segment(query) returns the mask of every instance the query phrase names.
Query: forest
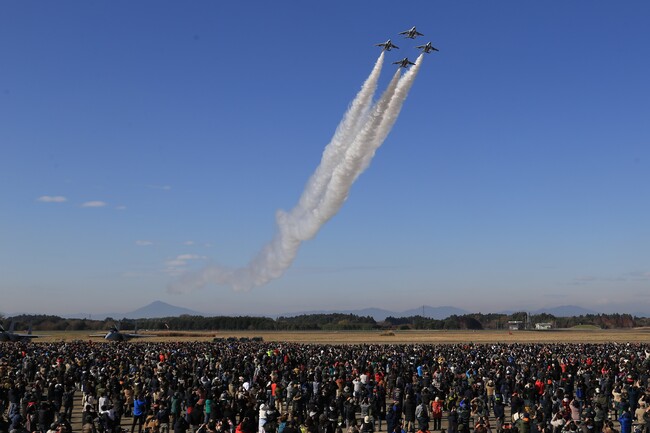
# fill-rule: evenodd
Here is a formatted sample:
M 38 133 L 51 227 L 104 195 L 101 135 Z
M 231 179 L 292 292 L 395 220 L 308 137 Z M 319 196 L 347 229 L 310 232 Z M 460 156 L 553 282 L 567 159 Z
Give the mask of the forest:
M 602 329 L 621 329 L 650 326 L 650 318 L 635 317 L 628 314 L 591 314 L 572 317 L 558 317 L 548 314 L 530 315 L 524 312 L 510 314 L 480 314 L 453 315 L 444 319 L 434 319 L 422 316 L 400 317 L 388 317 L 383 321 L 377 321 L 369 316 L 360 316 L 352 314 L 311 314 L 277 318 L 246 316 L 216 316 L 212 317 L 188 315 L 173 317 L 132 319 L 108 318 L 100 320 L 63 318 L 51 315 L 20 315 L 12 317 L 0 316 L 0 323 L 8 330 L 13 322 L 14 330 L 63 331 L 85 330 L 94 331 L 106 330 L 116 325 L 122 330 L 134 330 L 138 329 L 155 330 L 201 331 L 228 330 L 290 331 L 339 330 L 455 330 L 508 329 L 508 321 L 520 321 L 526 329 L 534 329 L 537 323 L 548 323 L 554 328 L 592 327 Z

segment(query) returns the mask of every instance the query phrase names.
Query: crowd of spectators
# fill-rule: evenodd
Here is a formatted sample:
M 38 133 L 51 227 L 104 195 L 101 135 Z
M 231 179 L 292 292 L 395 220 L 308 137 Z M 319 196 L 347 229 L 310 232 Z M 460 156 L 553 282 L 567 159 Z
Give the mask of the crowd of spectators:
M 650 344 L 575 344 L 307 345 L 271 342 L 115 343 L 65 342 L 57 343 L 1 343 L 0 348 L 0 433 L 72 433 L 74 423 L 82 433 L 121 433 L 124 425 L 128 433 L 289 433 L 402 433 L 440 431 L 444 429 L 449 433 L 630 433 L 634 430 L 649 433 L 650 417 Z M 75 404 L 82 417 L 79 422 L 71 423 Z

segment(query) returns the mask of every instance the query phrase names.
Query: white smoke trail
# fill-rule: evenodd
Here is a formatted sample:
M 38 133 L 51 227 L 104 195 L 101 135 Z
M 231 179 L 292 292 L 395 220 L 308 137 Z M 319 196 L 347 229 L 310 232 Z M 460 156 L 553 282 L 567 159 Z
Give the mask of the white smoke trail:
M 351 186 L 358 177 L 368 166 L 377 149 L 383 143 L 394 124 L 418 72 L 424 55 L 420 55 L 412 69 L 408 70 L 404 76 L 399 79 L 399 69 L 396 73 L 381 99 L 376 103 L 370 118 L 348 149 L 344 158 L 334 171 L 321 205 L 318 209 L 318 219 L 322 225 L 337 213 L 348 196 Z
M 368 167 L 377 149 L 382 145 L 396 121 L 398 117 L 402 107 L 418 73 L 425 53 L 418 56 L 413 67 L 407 71 L 398 84 L 394 96 L 391 100 L 377 132 L 376 137 L 371 146 L 363 154 L 361 164 L 358 168 L 355 176 L 352 182 Z
M 326 190 L 333 171 L 345 154 L 347 148 L 365 122 L 377 85 L 384 59 L 384 51 L 382 51 L 370 75 L 365 82 L 338 126 L 331 141 L 324 149 L 320 164 L 310 178 L 301 196 L 298 204 L 291 212 L 291 218 L 295 221 L 303 221 L 304 214 L 312 211 L 317 206 Z M 319 229 L 312 224 L 310 228 L 298 223 L 294 230 L 300 239 L 305 240 L 312 238 Z
M 332 140 L 325 150 L 320 164 L 310 179 L 298 203 L 290 213 L 279 210 L 276 214 L 277 231 L 273 238 L 245 268 L 234 269 L 218 266 L 209 266 L 197 272 L 187 274 L 168 288 L 173 292 L 184 292 L 210 283 L 230 286 L 235 290 L 246 290 L 265 284 L 271 280 L 280 277 L 292 263 L 302 242 L 314 236 L 326 221 L 338 212 L 348 195 L 353 182 L 368 166 L 378 147 L 382 144 L 395 122 L 419 69 L 423 56 L 418 57 L 415 66 L 400 79 L 398 71 L 378 102 L 370 109 L 371 98 L 374 93 L 383 57 L 383 53 L 341 122 Z
M 399 68 L 395 73 L 391 81 L 379 100 L 373 107 L 368 119 L 359 133 L 348 147 L 344 157 L 334 169 L 319 207 L 314 212 L 314 222 L 321 226 L 337 213 L 347 198 L 351 185 L 356 177 L 357 166 L 367 148 L 371 147 L 385 112 L 395 93 L 400 77 Z

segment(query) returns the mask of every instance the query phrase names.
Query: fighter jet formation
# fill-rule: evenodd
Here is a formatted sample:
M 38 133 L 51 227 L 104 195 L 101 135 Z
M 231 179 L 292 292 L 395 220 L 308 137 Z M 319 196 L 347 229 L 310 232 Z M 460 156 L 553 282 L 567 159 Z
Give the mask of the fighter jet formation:
M 170 293 L 186 293 L 211 284 L 230 287 L 237 291 L 247 291 L 281 277 L 293 263 L 302 244 L 315 236 L 327 222 L 339 212 L 349 195 L 352 185 L 369 166 L 377 150 L 386 139 L 396 121 L 423 62 L 424 53 L 420 53 L 413 63 L 407 58 L 399 62 L 400 66 L 412 66 L 402 74 L 401 67 L 395 71 L 385 89 L 375 101 L 375 96 L 386 55 L 385 51 L 395 47 L 391 40 L 376 45 L 383 47 L 369 75 L 352 101 L 337 127 L 331 140 L 324 148 L 320 162 L 306 184 L 296 205 L 290 210 L 277 210 L 276 215 L 276 230 L 273 236 L 254 256 L 247 265 L 236 268 L 215 264 L 185 274 L 167 287 Z M 412 38 L 421 34 L 414 30 Z
M 424 34 L 417 31 L 415 25 L 411 29 L 401 32 L 398 34 L 403 35 L 407 38 L 414 39 L 418 36 L 424 36 Z M 374 45 L 382 47 L 382 51 L 389 51 L 393 48 L 400 48 L 392 43 L 393 42 L 389 39 L 385 42 L 376 44 Z M 439 51 L 437 48 L 433 47 L 431 42 L 426 43 L 428 44 L 417 46 L 416 48 L 421 50 L 425 53 L 429 53 L 433 51 Z M 392 63 L 394 64 L 398 64 L 400 68 L 407 68 L 411 65 L 413 65 L 416 63 L 410 61 L 407 56 L 405 58 L 399 61 Z

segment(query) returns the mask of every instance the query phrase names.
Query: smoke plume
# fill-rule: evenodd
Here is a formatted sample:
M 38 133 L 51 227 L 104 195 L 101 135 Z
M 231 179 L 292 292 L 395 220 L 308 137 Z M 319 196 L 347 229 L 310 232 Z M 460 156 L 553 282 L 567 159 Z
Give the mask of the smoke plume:
M 276 214 L 277 229 L 273 239 L 264 246 L 246 267 L 235 269 L 213 265 L 198 271 L 187 273 L 168 288 L 172 292 L 185 292 L 208 284 L 227 285 L 236 290 L 246 290 L 263 285 L 281 276 L 292 264 L 303 241 L 313 238 L 324 224 L 338 212 L 347 198 L 352 184 L 369 165 L 376 151 L 386 138 L 394 124 L 421 65 L 423 55 L 419 56 L 414 66 L 401 77 L 399 69 L 377 102 L 372 104 L 384 58 L 383 51 L 371 72 L 340 122 L 330 142 L 324 149 L 320 164 L 310 178 L 296 206 L 289 213 L 279 210 Z

